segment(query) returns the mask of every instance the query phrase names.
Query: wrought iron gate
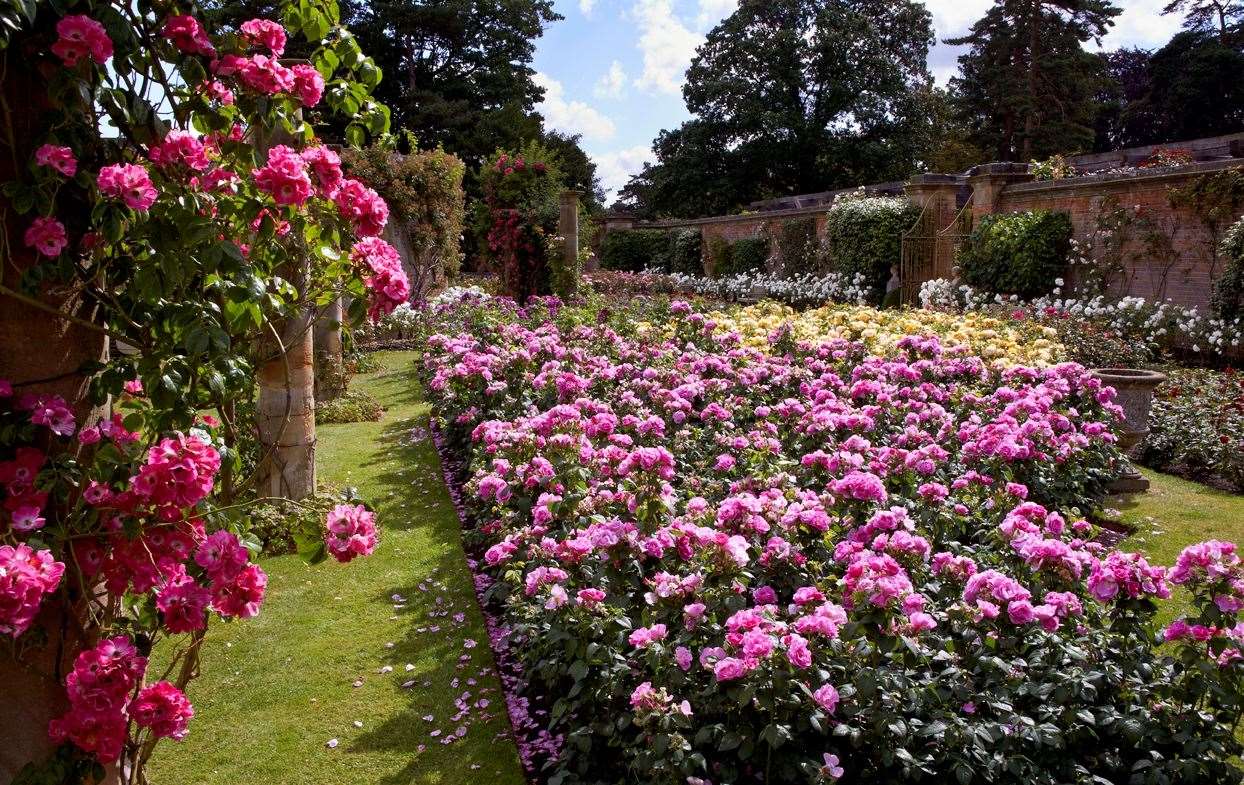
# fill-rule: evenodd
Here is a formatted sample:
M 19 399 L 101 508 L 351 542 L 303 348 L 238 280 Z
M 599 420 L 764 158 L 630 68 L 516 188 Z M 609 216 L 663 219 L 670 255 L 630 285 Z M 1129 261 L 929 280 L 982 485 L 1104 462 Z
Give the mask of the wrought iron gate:
M 961 245 L 970 236 L 972 229 L 972 201 L 970 197 L 967 202 L 947 225 L 940 227 L 940 211 L 928 204 L 923 208 L 919 218 L 902 236 L 900 274 L 903 304 L 914 306 L 919 304 L 919 290 L 925 281 L 941 278 L 954 278 L 955 259 Z

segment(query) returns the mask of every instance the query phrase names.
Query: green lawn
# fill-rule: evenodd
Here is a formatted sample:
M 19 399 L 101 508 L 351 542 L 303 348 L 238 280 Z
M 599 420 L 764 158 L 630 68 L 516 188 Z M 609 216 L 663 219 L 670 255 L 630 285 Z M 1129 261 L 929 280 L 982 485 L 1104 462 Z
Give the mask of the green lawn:
M 414 352 L 383 353 L 384 371 L 355 378 L 353 385 L 376 396 L 388 409 L 382 422 L 320 427 L 317 459 L 322 482 L 339 487 L 354 486 L 378 508 L 383 541 L 373 556 L 344 565 L 331 562 L 308 568 L 295 555 L 262 560 L 269 577 L 268 598 L 258 619 L 234 624 L 215 624 L 203 653 L 203 674 L 188 690 L 196 712 L 189 737 L 182 744 L 162 743 L 150 769 L 154 785 L 196 785 L 252 783 L 303 785 L 400 785 L 406 783 L 523 783 L 515 746 L 500 734 L 508 729 L 504 703 L 461 548 L 457 522 L 434 449 L 424 430 L 429 412 L 414 375 Z M 469 702 L 489 701 L 460 721 L 451 721 L 462 693 L 470 692 Z M 466 737 L 447 746 L 439 742 L 466 724 Z M 465 649 L 467 638 L 480 645 Z
M 1122 512 L 1122 521 L 1135 528 L 1135 532 L 1119 546 L 1124 549 L 1142 552 L 1154 563 L 1171 566 L 1185 546 L 1210 539 L 1226 540 L 1244 544 L 1244 496 L 1213 489 L 1201 484 L 1143 469 L 1153 485 L 1148 493 L 1113 499 L 1113 505 Z M 1164 604 L 1160 618 L 1165 622 L 1184 612 L 1187 606 L 1183 593 L 1177 593 L 1172 602 Z

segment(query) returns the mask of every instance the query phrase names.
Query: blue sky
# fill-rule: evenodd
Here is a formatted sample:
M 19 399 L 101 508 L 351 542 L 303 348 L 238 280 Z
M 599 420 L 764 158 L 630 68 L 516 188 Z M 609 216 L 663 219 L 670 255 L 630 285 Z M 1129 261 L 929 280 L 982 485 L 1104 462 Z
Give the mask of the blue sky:
M 540 108 L 551 128 L 583 134 L 584 146 L 597 162 L 603 183 L 612 194 L 651 157 L 651 142 L 661 129 L 675 127 L 688 117 L 680 92 L 686 67 L 706 32 L 735 9 L 738 0 L 556 0 L 556 8 L 566 19 L 551 26 L 539 42 L 534 65 L 547 94 Z M 1121 45 L 1160 46 L 1179 28 L 1180 18 L 1159 15 L 1166 0 L 1119 0 L 1125 9 L 1104 45 L 1110 50 Z M 961 34 L 992 5 L 993 0 L 927 0 L 939 40 Z M 954 73 L 957 50 L 938 44 L 929 63 L 941 85 Z

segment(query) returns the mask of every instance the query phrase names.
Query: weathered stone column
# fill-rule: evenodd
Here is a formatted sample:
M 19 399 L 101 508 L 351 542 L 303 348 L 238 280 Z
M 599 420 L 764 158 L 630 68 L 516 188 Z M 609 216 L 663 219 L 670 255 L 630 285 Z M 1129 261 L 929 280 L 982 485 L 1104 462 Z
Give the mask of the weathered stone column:
M 313 332 L 313 342 L 315 357 L 315 380 L 314 399 L 318 402 L 333 400 L 343 394 L 346 388 L 342 337 L 343 303 L 340 295 L 325 306 L 316 319 Z
M 1008 163 L 991 163 L 977 166 L 968 171 L 968 182 L 972 189 L 972 211 L 974 219 L 998 212 L 1003 188 L 1013 183 L 1028 182 L 1033 179 L 1026 164 Z
M 573 190 L 566 190 L 560 194 L 559 234 L 563 239 L 563 264 L 565 270 L 574 272 L 566 277 L 564 291 L 555 292 L 560 296 L 566 297 L 576 293 L 578 287 L 579 221 L 579 203 L 582 192 Z
M 256 406 L 259 441 L 262 452 L 258 475 L 257 491 L 261 497 L 282 498 L 298 500 L 314 494 L 316 486 L 315 459 L 316 432 L 315 419 L 315 372 L 313 330 L 314 308 L 308 304 L 298 312 L 271 326 L 271 340 L 260 347 L 257 363 L 258 389 Z M 309 258 L 290 261 L 284 275 L 303 297 L 309 291 L 311 264 Z M 255 141 L 266 148 L 286 142 L 282 134 L 274 134 L 269 138 Z M 300 61 L 284 61 L 289 65 Z

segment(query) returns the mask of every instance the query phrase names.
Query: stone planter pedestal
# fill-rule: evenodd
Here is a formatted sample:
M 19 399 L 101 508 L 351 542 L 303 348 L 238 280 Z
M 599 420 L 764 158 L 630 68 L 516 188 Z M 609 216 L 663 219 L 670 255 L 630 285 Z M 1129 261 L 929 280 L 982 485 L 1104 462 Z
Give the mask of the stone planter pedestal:
M 1146 492 L 1151 485 L 1128 459 L 1127 453 L 1149 434 L 1149 416 L 1155 388 L 1167 380 L 1165 375 L 1156 371 L 1120 368 L 1093 369 L 1092 374 L 1117 391 L 1117 402 L 1124 410 L 1124 421 L 1118 433 L 1120 450 L 1124 453 L 1120 463 L 1120 477 L 1109 487 L 1112 493 L 1131 493 Z

